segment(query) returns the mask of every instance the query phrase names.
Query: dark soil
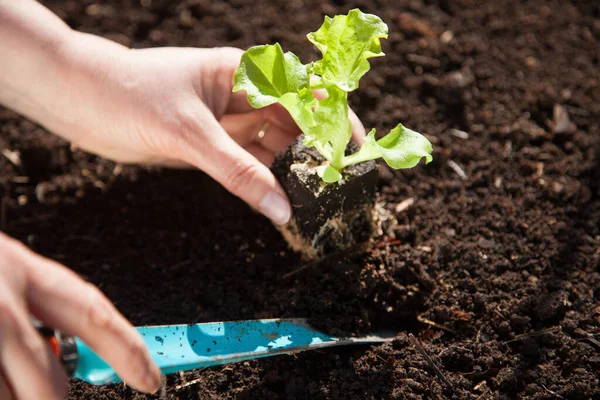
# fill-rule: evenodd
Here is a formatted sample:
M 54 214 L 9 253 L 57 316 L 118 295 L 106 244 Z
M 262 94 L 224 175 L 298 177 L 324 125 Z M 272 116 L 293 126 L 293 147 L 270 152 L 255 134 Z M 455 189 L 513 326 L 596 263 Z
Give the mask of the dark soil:
M 384 46 L 387 58 L 373 60 L 373 68 L 352 98 L 353 106 L 366 125 L 385 132 L 399 122 L 428 135 L 435 146 L 434 163 L 403 172 L 381 171 L 380 191 L 388 209 L 396 213 L 395 237 L 378 237 L 366 252 L 329 259 L 289 275 L 303 265 L 271 224 L 200 172 L 122 168 L 78 151 L 33 124 L 9 112 L 0 111 L 0 146 L 28 153 L 24 170 L 17 169 L 4 157 L 0 157 L 1 229 L 29 244 L 35 250 L 69 266 L 100 287 L 135 325 L 272 317 L 310 317 L 332 331 L 360 333 L 382 330 L 399 332 L 395 343 L 375 347 L 337 348 L 201 370 L 168 377 L 164 398 L 181 399 L 447 399 L 600 399 L 600 167 L 598 163 L 600 140 L 600 7 L 597 1 L 532 0 L 528 1 L 425 0 L 295 1 L 277 0 L 173 1 L 53 1 L 46 3 L 74 28 L 100 34 L 131 46 L 247 46 L 277 41 L 306 61 L 317 57 L 304 34 L 319 27 L 325 14 L 342 13 L 355 6 L 382 16 L 392 31 Z M 144 397 L 123 385 L 98 388 L 73 381 L 69 398 L 123 399 Z M 433 368 L 408 339 L 412 332 L 433 361 Z

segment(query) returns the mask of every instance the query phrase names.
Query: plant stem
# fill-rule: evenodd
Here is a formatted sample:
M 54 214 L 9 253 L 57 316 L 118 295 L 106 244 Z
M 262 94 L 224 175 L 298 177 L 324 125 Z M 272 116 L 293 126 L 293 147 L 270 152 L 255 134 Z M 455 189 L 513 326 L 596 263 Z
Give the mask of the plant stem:
M 360 149 L 359 151 L 355 153 L 345 157 L 343 157 L 342 166 L 342 168 L 344 168 L 351 165 L 360 163 L 361 162 L 368 161 L 379 157 L 373 157 L 373 155 L 370 155 L 365 152 L 362 152 L 362 155 Z
M 344 168 L 344 162 L 343 164 L 344 156 L 344 151 L 336 151 L 338 152 L 334 152 L 332 159 L 330 162 L 331 166 L 335 168 L 335 169 L 339 171 Z
M 317 150 L 325 159 L 331 163 L 332 163 L 332 156 L 329 151 L 326 150 L 319 142 L 316 142 L 315 141 L 314 146 Z

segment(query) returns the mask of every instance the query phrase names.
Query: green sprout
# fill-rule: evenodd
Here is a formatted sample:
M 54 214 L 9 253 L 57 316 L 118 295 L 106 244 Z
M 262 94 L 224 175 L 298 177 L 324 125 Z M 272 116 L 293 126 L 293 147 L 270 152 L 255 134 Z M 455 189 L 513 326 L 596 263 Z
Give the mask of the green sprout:
M 432 145 L 426 137 L 399 124 L 380 140 L 375 139 L 375 128 L 367 136 L 365 142 L 356 153 L 346 156 L 346 148 L 351 139 L 352 129 L 349 117 L 348 93 L 358 88 L 360 79 L 370 68 L 369 58 L 383 56 L 380 39 L 387 38 L 388 27 L 379 17 L 353 9 L 346 15 L 338 15 L 332 18 L 326 16 L 323 24 L 316 32 L 308 33 L 307 38 L 322 52 L 322 59 L 305 65 L 291 52 L 284 53 L 280 44 L 253 46 L 244 53 L 234 76 L 234 92 L 245 90 L 250 104 L 255 108 L 261 108 L 278 102 L 289 112 L 304 134 L 304 145 L 315 148 L 328 162 L 317 168 L 317 173 L 326 182 L 333 183 L 342 178 L 341 172 L 345 167 L 365 161 L 381 158 L 393 169 L 413 168 L 424 156 L 428 164 L 432 159 Z M 312 92 L 317 89 L 324 89 L 328 96 L 319 101 Z

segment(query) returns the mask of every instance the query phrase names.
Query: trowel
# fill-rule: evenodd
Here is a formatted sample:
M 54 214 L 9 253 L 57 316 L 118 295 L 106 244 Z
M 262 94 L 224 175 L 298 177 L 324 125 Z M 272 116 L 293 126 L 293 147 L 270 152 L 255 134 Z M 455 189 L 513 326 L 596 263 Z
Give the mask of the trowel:
M 237 362 L 285 354 L 293 354 L 308 350 L 337 346 L 363 344 L 373 344 L 391 341 L 393 337 L 380 336 L 350 337 L 344 338 L 330 336 L 311 327 L 305 319 L 263 319 L 225 322 L 215 322 L 181 325 L 146 326 L 136 328 L 142 337 L 152 358 L 164 374 Z M 61 361 L 68 373 L 76 378 L 97 385 L 121 382 L 114 370 L 78 338 L 44 328 L 40 330 L 48 340 L 54 352 Z

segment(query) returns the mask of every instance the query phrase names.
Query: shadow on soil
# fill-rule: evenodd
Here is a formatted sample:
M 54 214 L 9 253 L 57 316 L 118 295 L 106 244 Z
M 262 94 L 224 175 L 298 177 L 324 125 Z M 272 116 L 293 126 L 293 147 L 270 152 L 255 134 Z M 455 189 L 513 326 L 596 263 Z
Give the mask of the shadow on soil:
M 382 305 L 371 301 L 377 294 L 373 287 L 365 287 L 362 281 L 366 255 L 362 253 L 339 257 L 316 264 L 307 266 L 292 252 L 269 221 L 229 194 L 216 182 L 199 172 L 166 170 L 162 171 L 138 171 L 132 175 L 118 178 L 104 190 L 90 190 L 72 204 L 63 201 L 54 206 L 31 203 L 20 216 L 31 214 L 31 218 L 8 221 L 6 232 L 26 242 L 36 251 L 65 264 L 101 288 L 133 324 L 162 324 L 278 317 L 307 317 L 332 333 L 344 332 L 356 333 L 379 329 L 406 330 L 415 320 L 389 318 Z M 283 276 L 299 269 L 303 270 L 288 277 Z
M 353 254 L 308 266 L 287 249 L 286 244 L 271 224 L 201 172 L 167 170 L 134 172 L 134 176 L 119 177 L 103 191 L 91 190 L 71 205 L 64 201 L 55 206 L 32 203 L 19 213 L 21 218 L 7 221 L 8 233 L 29 244 L 36 251 L 68 266 L 99 287 L 134 325 L 183 323 L 281 317 L 285 318 L 306 317 L 319 329 L 331 334 L 360 334 L 382 330 L 397 332 L 416 329 L 415 316 L 391 315 L 377 295 L 390 284 L 365 276 L 366 254 Z M 316 394 L 325 387 L 340 393 L 350 393 L 352 388 L 336 387 L 336 382 L 355 381 L 357 390 L 376 378 L 377 382 L 390 381 L 392 370 L 371 371 L 364 365 L 365 376 L 338 376 L 342 374 L 355 374 L 361 367 L 345 368 L 370 350 L 368 346 L 353 346 L 305 354 L 262 360 L 258 369 L 263 376 L 260 384 L 240 393 L 240 398 L 256 398 L 271 393 L 298 392 L 307 382 L 330 381 L 329 385 L 306 391 Z M 386 295 L 387 305 L 397 300 L 396 310 L 419 309 L 415 304 L 404 307 L 394 294 Z M 169 384 L 178 384 L 176 375 L 169 377 Z M 286 371 L 279 377 L 278 370 Z

